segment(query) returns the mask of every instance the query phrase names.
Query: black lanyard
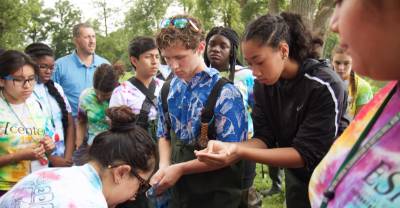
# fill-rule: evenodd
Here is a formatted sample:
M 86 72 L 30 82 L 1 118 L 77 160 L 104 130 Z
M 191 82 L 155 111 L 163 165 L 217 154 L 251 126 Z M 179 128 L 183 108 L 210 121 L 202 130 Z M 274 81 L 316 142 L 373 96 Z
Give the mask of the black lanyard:
M 392 128 L 400 119 L 400 112 L 398 112 L 378 131 L 362 146 L 361 146 L 363 142 L 372 128 L 378 118 L 381 114 L 384 108 L 396 90 L 398 86 L 395 86 L 391 91 L 382 104 L 360 136 L 356 143 L 353 146 L 338 170 L 335 175 L 333 179 L 329 185 L 327 190 L 324 191 L 324 196 L 322 201 L 321 208 L 326 208 L 329 201 L 333 199 L 335 194 L 335 190 L 337 186 L 353 166 L 372 146 L 378 142 L 380 138 Z

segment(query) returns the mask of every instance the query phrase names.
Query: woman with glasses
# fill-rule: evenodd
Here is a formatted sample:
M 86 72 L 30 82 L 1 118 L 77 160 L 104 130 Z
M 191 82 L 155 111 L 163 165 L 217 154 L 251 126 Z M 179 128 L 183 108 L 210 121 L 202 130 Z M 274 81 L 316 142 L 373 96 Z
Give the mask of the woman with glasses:
M 18 51 L 10 50 L 0 54 L 0 195 L 4 194 L 8 190 L 23 177 L 36 170 L 47 167 L 48 163 L 47 159 L 47 155 L 51 153 L 54 148 L 54 144 L 51 137 L 53 133 L 49 128 L 50 122 L 39 102 L 32 96 L 36 80 L 35 80 L 38 68 L 31 58 L 25 54 Z
M 35 86 L 33 94 L 38 98 L 49 117 L 51 122 L 51 127 L 54 132 L 54 141 L 56 146 L 55 150 L 50 158 L 50 165 L 55 167 L 70 166 L 72 165 L 72 155 L 74 148 L 74 128 L 70 105 L 64 94 L 62 87 L 51 79 L 54 69 L 54 52 L 50 47 L 42 43 L 33 43 L 26 47 L 25 52 L 26 53 L 31 56 L 38 66 L 39 70 L 38 77 L 38 82 Z
M 136 125 L 137 117 L 132 113 L 130 108 L 126 106 L 121 106 L 108 109 L 106 114 L 111 119 L 111 128 L 107 131 L 101 133 L 96 136 L 88 154 L 89 158 L 89 162 L 82 166 L 76 166 L 64 168 L 51 168 L 36 172 L 26 177 L 22 180 L 11 190 L 0 199 L 0 207 L 76 207 L 90 207 L 101 208 L 114 207 L 118 204 L 128 200 L 135 200 L 137 195 L 146 192 L 150 186 L 148 181 L 155 168 L 156 158 L 156 147 L 147 131 Z

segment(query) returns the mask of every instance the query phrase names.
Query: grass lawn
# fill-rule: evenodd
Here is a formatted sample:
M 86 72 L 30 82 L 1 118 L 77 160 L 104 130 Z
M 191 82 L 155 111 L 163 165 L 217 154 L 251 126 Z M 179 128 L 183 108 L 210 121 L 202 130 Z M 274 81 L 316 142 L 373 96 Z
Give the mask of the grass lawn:
M 254 181 L 254 185 L 258 191 L 261 190 L 265 190 L 270 188 L 271 186 L 271 180 L 269 177 L 268 173 L 268 169 L 266 165 L 263 165 L 264 174 L 264 178 L 262 175 L 262 171 L 261 164 L 257 164 L 257 169 L 256 167 L 257 174 Z M 283 202 L 284 204 L 284 191 L 280 193 L 272 196 L 265 197 L 263 198 L 262 207 L 265 208 L 282 208 L 284 207 Z M 284 188 L 284 184 L 282 184 L 283 190 Z

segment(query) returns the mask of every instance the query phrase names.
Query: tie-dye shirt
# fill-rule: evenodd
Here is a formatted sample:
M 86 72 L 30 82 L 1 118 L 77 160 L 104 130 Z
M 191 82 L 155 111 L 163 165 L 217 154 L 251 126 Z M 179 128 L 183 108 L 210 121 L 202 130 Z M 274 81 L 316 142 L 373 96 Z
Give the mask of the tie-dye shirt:
M 220 78 L 218 71 L 212 68 L 207 68 L 198 73 L 187 83 L 184 80 L 174 77 L 171 82 L 170 89 L 167 99 L 169 114 L 171 121 L 171 127 L 177 137 L 185 143 L 195 143 L 200 134 L 201 112 L 213 87 Z M 242 141 L 247 139 L 247 117 L 246 110 L 243 103 L 242 97 L 238 89 L 231 84 L 226 84 L 222 89 L 214 109 L 214 116 L 216 127 L 216 139 L 228 142 L 235 142 Z M 161 95 L 158 99 L 158 111 L 160 118 L 158 121 L 157 137 L 166 137 L 168 130 L 165 123 L 165 118 L 162 111 Z
M 356 162 L 339 183 L 336 188 L 334 198 L 329 202 L 328 207 L 346 208 L 367 207 L 380 207 L 391 208 L 400 207 L 400 146 L 400 122 L 398 122 L 383 136 Z M 309 188 L 309 195 L 312 207 L 320 207 L 323 197 L 323 193 L 328 187 L 337 171 L 369 122 L 373 117 L 389 93 L 392 89 L 396 90 L 392 96 L 381 114 L 369 132 L 365 140 L 362 144 L 363 145 L 397 113 L 400 111 L 400 91 L 399 87 L 395 88 L 396 83 L 392 82 L 375 95 L 371 102 L 364 106 L 354 120 L 333 145 L 328 153 L 315 170 L 310 181 Z
M 98 102 L 94 88 L 89 88 L 84 90 L 81 95 L 79 99 L 78 119 L 83 119 L 87 121 L 88 139 L 88 144 L 91 145 L 95 136 L 100 133 L 107 130 L 109 126 L 106 120 L 105 112 L 109 105 L 109 101 L 104 101 L 101 103 Z
M 51 129 L 46 127 L 49 123 L 49 120 L 43 112 L 37 100 L 32 95 L 23 104 L 13 105 L 8 106 L 4 98 L 0 98 L 0 155 L 11 154 L 19 150 L 27 147 L 42 140 L 45 135 L 52 135 Z M 47 167 L 47 165 L 42 165 L 37 161 L 31 161 L 26 160 L 6 165 L 0 167 L 0 190 L 8 190 L 17 182 L 32 171 L 42 168 Z M 18 119 L 13 112 L 13 110 L 18 115 Z
M 363 79 L 357 75 L 355 75 L 355 81 L 357 89 L 356 94 L 357 95 L 353 95 L 352 92 L 350 85 L 348 85 L 348 89 L 349 95 L 348 100 L 349 98 L 348 111 L 352 118 L 355 116 L 356 111 L 356 107 L 358 107 L 366 104 L 372 99 L 373 95 L 372 90 L 368 82 Z
M 131 108 L 133 113 L 139 115 L 142 108 L 143 103 L 146 98 L 146 95 L 141 92 L 138 88 L 129 81 L 125 81 L 113 91 L 110 101 L 110 108 L 118 106 L 125 105 Z M 161 80 L 157 78 L 155 78 L 155 82 L 156 88 L 154 92 L 154 94 L 156 97 L 160 94 L 160 90 L 164 82 L 164 81 Z M 148 115 L 149 120 L 155 120 L 157 117 L 157 111 L 155 106 L 151 106 L 150 111 Z
M 0 207 L 8 208 L 21 207 L 39 208 L 40 207 L 74 208 L 107 208 L 108 206 L 102 191 L 102 182 L 96 170 L 91 165 L 87 164 L 83 166 L 76 166 L 65 168 L 50 168 L 38 171 L 26 177 L 16 184 L 13 188 L 0 198 Z
M 53 138 L 55 138 L 54 142 L 56 147 L 52 154 L 58 156 L 64 156 L 65 147 L 64 140 L 64 130 L 62 122 L 62 112 L 60 106 L 56 100 L 53 96 L 49 94 L 48 89 L 43 83 L 36 83 L 34 90 L 34 94 L 39 100 L 44 110 L 47 114 L 50 119 L 52 118 L 51 123 L 53 124 L 49 127 L 53 127 L 54 134 Z M 62 87 L 58 83 L 54 83 L 55 88 L 56 88 L 62 97 L 66 105 L 67 112 L 71 113 L 71 108 L 67 99 L 64 94 Z

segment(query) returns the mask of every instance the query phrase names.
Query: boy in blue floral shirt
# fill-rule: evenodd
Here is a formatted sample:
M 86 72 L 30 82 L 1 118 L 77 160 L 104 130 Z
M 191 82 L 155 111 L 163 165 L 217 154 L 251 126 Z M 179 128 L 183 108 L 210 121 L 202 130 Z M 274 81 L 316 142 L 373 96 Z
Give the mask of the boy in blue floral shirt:
M 203 54 L 205 47 L 204 32 L 199 21 L 186 15 L 179 15 L 164 20 L 161 24 L 161 29 L 157 36 L 157 43 L 165 60 L 175 75 L 170 84 L 167 99 L 168 113 L 164 115 L 161 95 L 159 99 L 158 106 L 159 119 L 157 132 L 160 156 L 159 169 L 150 182 L 157 187 L 157 193 L 161 193 L 172 186 L 172 196 L 169 207 L 239 207 L 241 192 L 241 181 L 243 172 L 241 162 L 222 168 L 217 168 L 201 162 L 196 159 L 193 151 L 197 149 L 201 130 L 201 114 L 211 91 L 221 77 L 217 70 L 206 66 L 203 59 Z M 247 139 L 247 122 L 246 111 L 239 90 L 230 83 L 223 86 L 217 98 L 216 104 L 213 110 L 215 126 L 211 126 L 215 131 L 215 138 L 208 138 L 229 142 L 240 142 Z M 170 125 L 165 121 L 170 119 Z

